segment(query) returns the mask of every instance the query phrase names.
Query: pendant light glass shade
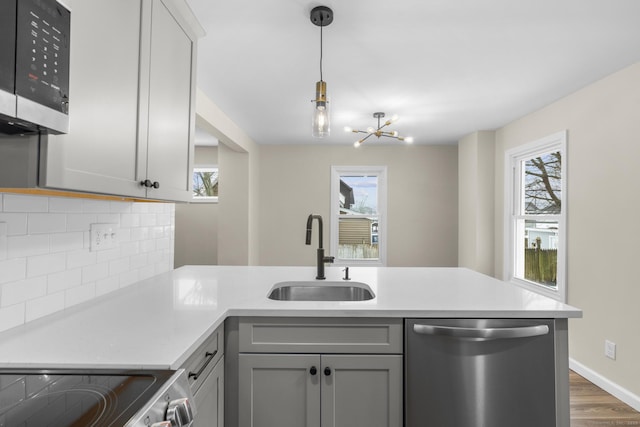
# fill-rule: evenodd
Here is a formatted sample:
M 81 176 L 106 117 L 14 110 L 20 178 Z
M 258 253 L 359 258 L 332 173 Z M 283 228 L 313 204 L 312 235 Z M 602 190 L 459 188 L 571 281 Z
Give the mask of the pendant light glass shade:
M 318 81 L 316 84 L 316 96 L 313 102 L 312 129 L 312 136 L 315 137 L 321 138 L 329 135 L 330 131 L 330 124 L 329 103 L 326 97 L 326 82 L 322 81 Z

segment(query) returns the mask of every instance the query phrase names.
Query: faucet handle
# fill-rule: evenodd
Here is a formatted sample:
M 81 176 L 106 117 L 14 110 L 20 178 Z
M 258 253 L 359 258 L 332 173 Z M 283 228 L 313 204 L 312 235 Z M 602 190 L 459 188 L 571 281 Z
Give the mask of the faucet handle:
M 344 271 L 344 275 L 343 280 L 351 280 L 351 278 L 349 276 L 349 267 L 345 267 L 343 271 Z

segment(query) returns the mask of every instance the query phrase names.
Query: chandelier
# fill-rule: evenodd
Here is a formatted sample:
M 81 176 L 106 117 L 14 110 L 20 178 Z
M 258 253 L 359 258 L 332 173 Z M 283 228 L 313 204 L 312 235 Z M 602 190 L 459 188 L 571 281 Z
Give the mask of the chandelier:
M 377 138 L 384 137 L 395 139 L 409 143 L 413 143 L 413 137 L 408 137 L 400 136 L 397 131 L 383 130 L 385 128 L 398 120 L 398 116 L 394 115 L 383 123 L 381 121 L 385 116 L 385 112 L 373 112 L 373 117 L 377 119 L 377 128 L 368 127 L 366 131 L 354 129 L 345 126 L 345 132 L 362 133 L 367 135 L 354 143 L 354 147 L 358 147 L 372 136 L 376 136 Z
M 323 6 L 317 6 L 312 9 L 310 15 L 310 19 L 313 24 L 320 27 L 320 81 L 316 82 L 316 95 L 314 100 L 312 100 L 313 106 L 312 129 L 312 136 L 321 138 L 330 134 L 330 126 L 329 103 L 326 93 L 326 83 L 323 79 L 323 35 L 322 28 L 332 23 L 333 19 L 333 12 L 329 7 Z

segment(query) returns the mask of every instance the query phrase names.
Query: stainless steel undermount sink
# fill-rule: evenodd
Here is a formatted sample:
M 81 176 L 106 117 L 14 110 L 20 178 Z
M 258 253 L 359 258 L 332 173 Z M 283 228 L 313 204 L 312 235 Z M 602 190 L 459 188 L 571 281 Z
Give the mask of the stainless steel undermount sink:
M 273 300 L 284 301 L 364 301 L 373 299 L 375 296 L 370 287 L 364 283 L 358 282 L 332 281 L 288 281 L 284 282 L 276 283 L 269 293 L 268 298 Z

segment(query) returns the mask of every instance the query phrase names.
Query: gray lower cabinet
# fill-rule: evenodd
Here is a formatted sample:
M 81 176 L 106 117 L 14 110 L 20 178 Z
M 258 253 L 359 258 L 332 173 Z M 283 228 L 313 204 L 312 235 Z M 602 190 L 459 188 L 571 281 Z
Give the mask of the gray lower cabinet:
M 194 397 L 197 413 L 197 423 L 198 427 L 224 427 L 224 358 L 221 358 L 194 395 Z
M 232 411 L 237 413 L 237 427 L 401 427 L 403 423 L 403 384 L 402 319 L 377 319 L 241 318 L 230 323 L 229 331 L 232 338 L 226 356 L 237 359 L 226 366 L 235 368 L 227 372 L 237 378 L 237 390 L 232 388 Z M 232 416 L 230 425 L 236 425 L 236 417 Z
M 225 369 L 224 346 L 224 326 L 220 326 L 193 352 L 181 366 L 187 372 L 189 384 L 194 397 L 196 412 L 196 426 L 201 427 L 224 427 L 224 375 Z
M 354 355 L 240 354 L 239 359 L 240 427 L 398 427 L 402 425 L 402 355 Z

